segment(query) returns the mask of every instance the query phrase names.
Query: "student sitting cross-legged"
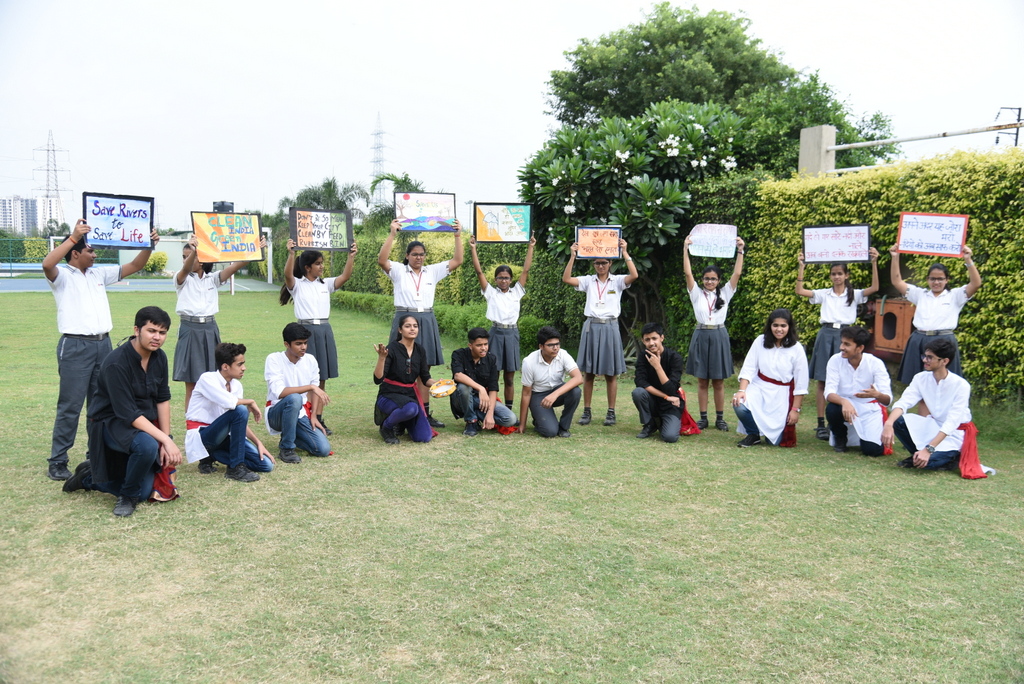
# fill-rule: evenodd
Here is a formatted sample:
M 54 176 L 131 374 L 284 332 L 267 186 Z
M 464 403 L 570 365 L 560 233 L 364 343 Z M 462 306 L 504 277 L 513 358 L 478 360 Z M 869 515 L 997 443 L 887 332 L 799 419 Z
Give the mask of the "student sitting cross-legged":
M 571 437 L 570 427 L 581 397 L 580 387 L 583 383 L 583 376 L 576 363 L 568 353 L 561 349 L 559 331 L 551 326 L 544 326 L 537 332 L 538 350 L 533 352 L 524 359 L 521 376 L 522 389 L 518 432 L 524 433 L 528 409 L 532 416 L 535 429 L 542 437 Z M 558 417 L 554 411 L 555 407 L 563 407 L 562 416 Z

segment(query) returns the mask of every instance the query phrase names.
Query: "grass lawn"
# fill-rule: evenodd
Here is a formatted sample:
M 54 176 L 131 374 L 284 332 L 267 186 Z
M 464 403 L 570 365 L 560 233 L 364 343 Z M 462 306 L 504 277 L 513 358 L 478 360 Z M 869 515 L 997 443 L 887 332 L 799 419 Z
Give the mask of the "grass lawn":
M 633 438 L 639 427 L 625 380 L 621 382 L 617 426 L 604 428 L 604 387 L 595 392 L 595 424 L 574 428 L 571 440 L 490 433 L 466 439 L 453 421 L 433 443 L 387 448 L 372 423 L 374 343 L 386 340 L 385 325 L 362 314 L 332 313 L 343 376 L 328 383 L 334 456 L 283 465 L 254 484 L 241 484 L 185 466 L 179 470 L 180 500 L 143 506 L 128 520 L 112 517 L 113 497 L 89 492 L 66 493 L 44 476 L 57 390 L 55 305 L 50 293 L 1 294 L 0 460 L 0 682 L 841 682 L 1007 682 L 1024 680 L 1022 513 L 1019 444 L 982 427 L 981 460 L 1000 472 L 986 481 L 897 469 L 894 456 L 871 460 L 854 453 L 838 455 L 813 437 L 813 406 L 808 405 L 796 449 L 736 448 L 737 434 L 714 431 L 671 445 Z M 249 346 L 246 396 L 263 397 L 263 358 L 282 348 L 280 330 L 292 317 L 270 292 L 220 297 L 222 337 Z M 135 310 L 150 303 L 174 312 L 174 293 L 112 293 L 116 340 L 128 333 Z M 182 386 L 172 385 L 174 431 L 183 437 Z M 85 445 L 84 422 L 70 465 L 80 461 Z M 435 402 L 435 414 L 450 419 L 446 402 Z M 176 324 L 165 349 L 172 357 Z M 276 452 L 262 424 L 256 430 Z

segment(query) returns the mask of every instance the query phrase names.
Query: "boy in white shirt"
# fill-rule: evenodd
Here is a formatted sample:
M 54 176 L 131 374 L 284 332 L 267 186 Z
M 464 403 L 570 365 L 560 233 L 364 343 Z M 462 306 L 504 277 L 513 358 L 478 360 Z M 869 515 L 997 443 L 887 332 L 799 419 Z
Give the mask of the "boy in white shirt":
M 882 456 L 884 451 L 881 440 L 884 419 L 883 408 L 891 402 L 892 395 L 890 377 L 883 361 L 864 350 L 871 338 L 871 332 L 860 326 L 845 326 L 840 331 L 840 352 L 832 356 L 827 363 L 824 393 L 827 403 L 825 413 L 833 441 L 833 449 L 838 453 L 847 452 L 849 428 L 853 427 L 861 452 L 865 455 L 875 457 Z
M 314 357 L 306 352 L 310 332 L 304 325 L 292 322 L 283 329 L 284 351 L 268 355 L 265 364 L 265 377 L 267 384 L 267 426 L 269 434 L 280 435 L 279 458 L 286 463 L 298 463 L 302 460 L 296 453 L 296 448 L 307 451 L 311 456 L 326 457 L 331 453 L 325 430 L 317 418 L 330 400 L 326 392 L 319 387 L 320 377 L 319 365 Z
M 532 415 L 535 428 L 539 435 L 547 438 L 572 436 L 569 430 L 581 397 L 580 385 L 585 381 L 574 359 L 560 347 L 560 333 L 553 326 L 544 326 L 537 332 L 538 350 L 524 358 L 521 376 L 522 389 L 518 432 L 524 433 L 528 409 Z M 556 415 L 554 408 L 564 406 L 560 420 Z M 565 382 L 566 374 L 571 377 Z

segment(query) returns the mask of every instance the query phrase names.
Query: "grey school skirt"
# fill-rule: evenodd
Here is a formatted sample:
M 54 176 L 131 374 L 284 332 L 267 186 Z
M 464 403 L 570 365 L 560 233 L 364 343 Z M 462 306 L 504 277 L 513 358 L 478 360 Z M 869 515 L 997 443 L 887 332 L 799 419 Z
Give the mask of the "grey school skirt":
M 810 361 L 810 379 L 824 382 L 827 378 L 827 364 L 831 357 L 839 351 L 841 341 L 840 330 L 830 326 L 819 328 Z
M 701 379 L 724 379 L 730 377 L 733 373 L 733 365 L 731 353 L 730 339 L 726 327 L 714 329 L 695 329 L 689 347 L 686 365 L 686 373 Z
M 215 320 L 202 323 L 180 320 L 177 341 L 174 354 L 172 380 L 195 384 L 203 373 L 216 370 L 215 349 L 221 340 L 218 326 Z
M 924 353 L 924 346 L 928 343 L 940 338 L 951 341 L 955 350 L 954 358 L 950 360 L 947 369 L 951 372 L 962 376 L 961 358 L 955 334 L 950 334 L 927 336 L 915 330 L 911 335 L 904 350 L 897 376 L 898 381 L 908 386 L 915 375 L 924 370 L 921 358 Z
M 602 375 L 615 376 L 622 374 L 626 370 L 621 337 L 617 320 L 612 320 L 607 323 L 597 323 L 588 318 L 583 325 L 577 363 L 582 372 Z
M 490 336 L 490 342 L 489 353 L 496 357 L 498 370 L 503 371 L 518 371 L 520 367 L 520 337 L 518 328 L 503 328 L 492 325 L 489 332 Z
M 432 311 L 419 312 L 413 311 L 396 311 L 392 324 L 389 342 L 397 339 L 399 319 L 407 315 L 413 316 L 419 322 L 419 332 L 416 342 L 424 349 L 427 365 L 432 366 L 445 365 L 438 324 Z
M 319 324 L 301 323 L 311 334 L 307 344 L 307 353 L 311 355 L 317 360 L 319 367 L 319 375 L 321 381 L 339 376 L 337 349 L 332 327 L 328 321 L 320 319 L 324 321 Z

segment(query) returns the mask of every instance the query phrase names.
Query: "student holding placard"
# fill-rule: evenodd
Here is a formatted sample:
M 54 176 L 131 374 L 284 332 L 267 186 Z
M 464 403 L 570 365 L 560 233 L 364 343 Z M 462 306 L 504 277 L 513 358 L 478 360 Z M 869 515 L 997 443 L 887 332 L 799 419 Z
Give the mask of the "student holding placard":
M 870 286 L 862 290 L 854 289 L 849 279 L 849 269 L 846 263 L 839 262 L 830 264 L 831 288 L 808 290 L 804 284 L 805 261 L 803 252 L 798 252 L 798 276 L 795 286 L 795 294 L 808 298 L 812 304 L 821 306 L 820 320 L 821 326 L 816 338 L 810 361 L 810 378 L 818 381 L 816 392 L 817 420 L 816 437 L 822 440 L 829 440 L 829 429 L 825 423 L 826 398 L 824 390 L 827 378 L 827 367 L 830 359 L 840 351 L 840 329 L 855 323 L 857 315 L 857 306 L 879 290 L 878 251 L 873 246 L 869 249 L 872 271 L 872 281 Z
M 173 279 L 177 294 L 176 313 L 180 318 L 177 341 L 174 354 L 173 381 L 185 382 L 185 407 L 187 411 L 192 394 L 200 376 L 204 373 L 216 370 L 215 350 L 220 341 L 220 332 L 214 316 L 219 312 L 218 288 L 227 283 L 234 274 L 250 262 L 246 261 L 232 262 L 216 274 L 212 273 L 214 263 L 203 263 L 198 260 L 197 238 L 193 233 L 183 248 L 183 266 Z M 208 472 L 211 461 L 200 465 L 201 472 Z M 261 238 L 261 247 L 265 247 L 265 238 Z
M 688 236 L 684 242 L 683 253 L 683 264 L 689 296 L 697 324 L 688 349 L 686 372 L 698 378 L 698 398 L 700 417 L 697 424 L 702 431 L 708 427 L 708 383 L 713 387 L 716 412 L 716 428 L 725 432 L 729 429 L 724 417 L 724 380 L 733 374 L 733 365 L 729 335 L 725 327 L 729 301 L 734 296 L 741 273 L 745 251 L 745 244 L 741 237 L 736 237 L 737 255 L 733 272 L 729 281 L 722 285 L 723 271 L 715 264 L 704 269 L 701 286 L 697 285 L 692 272 L 689 249 L 694 240 Z
M 298 323 L 309 329 L 308 353 L 316 359 L 319 365 L 319 388 L 324 391 L 328 379 L 339 376 L 337 349 L 332 327 L 329 322 L 330 310 L 330 295 L 344 284 L 351 276 L 357 251 L 355 241 L 351 246 L 343 272 L 334 279 L 323 280 L 324 258 L 323 253 L 317 250 L 304 250 L 296 260 L 296 242 L 290 238 L 287 242 L 288 256 L 284 269 L 285 283 L 280 292 L 280 305 L 286 305 L 290 300 L 294 302 L 294 313 Z M 317 419 L 329 437 L 333 433 L 325 424 L 322 415 L 317 415 Z
M 463 264 L 464 250 L 461 235 L 461 224 L 457 219 L 453 221 L 455 241 L 453 258 L 447 261 L 429 265 L 425 264 L 426 248 L 421 241 L 411 241 L 406 248 L 406 259 L 402 262 L 391 261 L 389 257 L 397 232 L 403 228 L 401 222 L 396 219 L 391 222 L 389 235 L 382 246 L 378 258 L 378 263 L 394 284 L 394 302 L 396 310 L 391 329 L 391 338 L 396 339 L 400 320 L 408 314 L 417 320 L 419 331 L 416 341 L 423 349 L 428 367 L 440 365 L 445 363 L 438 325 L 432 309 L 437 283 Z M 444 428 L 444 423 L 430 415 L 428 385 L 422 385 L 420 390 L 429 424 L 433 428 Z
M 531 237 L 523 267 L 518 281 L 512 286 L 512 269 L 506 265 L 499 265 L 495 270 L 495 285 L 491 287 L 482 271 L 476 249 L 476 238 L 472 235 L 469 240 L 473 266 L 480 284 L 482 294 L 487 302 L 486 317 L 492 324 L 490 331 L 490 353 L 494 355 L 498 362 L 498 369 L 504 373 L 504 403 L 511 410 L 514 400 L 514 377 L 520 366 L 520 338 L 518 326 L 521 299 L 525 294 L 525 287 L 532 262 L 537 237 Z
M 638 278 L 638 272 L 632 258 L 628 255 L 626 240 L 619 238 L 618 245 L 621 256 L 626 260 L 628 275 L 610 275 L 611 259 L 600 255 L 593 262 L 595 274 L 576 277 L 571 276 L 580 243 L 574 242 L 570 248 L 570 257 L 563 274 L 563 282 L 587 294 L 584 312 L 586 319 L 583 326 L 577 364 L 584 375 L 584 410 L 578 424 L 587 426 L 592 420 L 591 404 L 596 374 L 605 376 L 608 408 L 603 425 L 611 426 L 616 424 L 615 408 L 617 395 L 617 379 L 626 369 L 618 318 L 621 312 L 621 300 L 623 292 Z
M 913 322 L 914 329 L 905 347 L 897 377 L 900 382 L 908 385 L 923 368 L 922 358 L 926 343 L 937 338 L 944 338 L 950 340 L 955 351 L 948 365 L 948 370 L 958 375 L 962 375 L 960 356 L 955 332 L 960 312 L 982 285 L 981 277 L 973 259 L 973 252 L 967 245 L 963 245 L 963 259 L 968 271 L 969 281 L 966 285 L 950 290 L 948 283 L 949 276 L 947 267 L 940 263 L 933 264 L 928 271 L 928 290 L 909 284 L 903 280 L 900 270 L 898 244 L 891 248 L 891 280 L 894 287 L 916 307 Z

